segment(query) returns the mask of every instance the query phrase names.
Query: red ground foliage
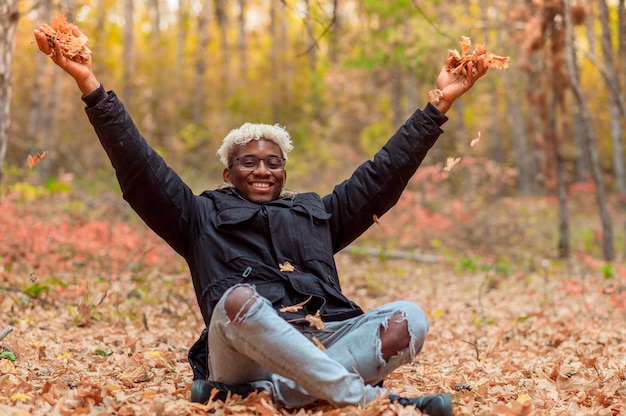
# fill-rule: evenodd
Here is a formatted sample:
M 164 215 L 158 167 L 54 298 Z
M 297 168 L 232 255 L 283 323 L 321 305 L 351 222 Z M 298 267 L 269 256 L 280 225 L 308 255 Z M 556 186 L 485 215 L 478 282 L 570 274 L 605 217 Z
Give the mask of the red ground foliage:
M 0 204 L 0 312 L 4 320 L 0 330 L 11 325 L 13 329 L 0 343 L 0 414 L 15 415 L 81 414 L 92 415 L 171 415 L 234 414 L 285 415 L 420 414 L 416 410 L 396 407 L 383 398 L 364 409 L 349 408 L 335 409 L 321 402 L 304 409 L 289 409 L 274 404 L 264 395 L 201 406 L 188 401 L 192 375 L 185 356 L 202 327 L 186 265 L 150 231 L 127 214 L 130 209 L 115 199 L 99 198 L 79 202 L 63 195 L 56 194 L 21 203 L 10 195 Z M 499 261 L 485 256 L 439 254 L 441 261 L 430 263 L 342 253 L 337 256 L 345 291 L 366 309 L 401 298 L 420 303 L 431 319 L 429 339 L 415 362 L 390 374 L 384 385 L 395 393 L 411 396 L 444 391 L 454 396 L 456 415 L 614 415 L 626 413 L 626 268 L 620 263 L 608 265 L 582 254 L 565 263 L 531 253 L 532 260 Z M 434 241 L 446 234 L 457 233 L 450 243 L 464 241 L 467 254 L 488 252 L 463 240 L 462 222 L 472 222 L 475 233 L 516 243 L 518 252 L 534 247 L 517 243 L 511 233 L 479 232 L 476 221 L 501 215 L 473 210 L 471 206 L 450 200 L 436 214 L 420 205 L 420 192 L 409 192 L 394 212 L 383 217 L 361 244 L 388 240 L 394 231 L 401 230 L 391 248 L 435 248 Z M 489 228 L 500 232 L 506 222 Z

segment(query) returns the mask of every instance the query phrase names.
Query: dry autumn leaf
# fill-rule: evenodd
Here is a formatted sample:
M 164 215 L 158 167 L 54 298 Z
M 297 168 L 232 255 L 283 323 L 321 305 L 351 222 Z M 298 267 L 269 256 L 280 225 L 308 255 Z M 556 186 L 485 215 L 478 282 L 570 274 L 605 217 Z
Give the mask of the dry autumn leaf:
M 447 172 L 450 172 L 453 168 L 455 166 L 461 161 L 461 158 L 459 157 L 453 158 L 455 157 L 448 157 L 446 161 L 446 165 L 444 166 L 443 170 Z
M 470 145 L 470 147 L 473 147 L 480 141 L 481 137 L 481 133 L 479 130 L 477 137 L 471 140 Z
M 318 310 L 315 315 L 306 315 L 305 320 L 315 327 L 316 329 L 321 330 L 325 329 L 325 325 L 322 320 L 320 315 L 320 311 Z
M 379 224 L 379 217 L 375 214 L 374 213 L 373 218 L 374 223 Z
M 285 272 L 287 273 L 295 271 L 295 267 L 288 261 L 283 262 L 285 263 L 279 263 L 279 269 L 281 272 Z
M 42 153 L 38 153 L 34 155 L 28 155 L 28 159 L 27 157 L 29 169 L 33 169 L 35 167 L 44 159 L 48 156 L 48 151 L 43 151 Z
M 317 337 L 313 337 L 312 340 L 315 345 L 322 351 L 326 351 L 326 348 Z
M 312 295 L 311 295 L 304 301 L 294 305 L 288 306 L 283 307 L 278 310 L 281 312 L 290 312 L 294 313 L 299 311 L 302 310 L 304 305 L 312 299 Z
M 41 28 L 47 39 L 50 46 L 54 48 L 56 42 L 60 42 L 61 51 L 67 58 L 78 62 L 87 60 L 92 51 L 86 45 L 89 39 L 73 24 L 67 21 L 66 14 L 61 14 L 51 20 L 50 24 L 43 24 Z
M 130 367 L 126 369 L 123 373 L 119 375 L 118 379 L 125 385 L 128 387 L 132 387 L 136 383 L 147 381 L 150 378 L 145 368 L 138 366 L 133 366 L 135 367 Z
M 436 89 L 428 91 L 428 100 L 431 102 L 436 104 L 440 102 L 443 97 L 443 92 L 439 89 Z

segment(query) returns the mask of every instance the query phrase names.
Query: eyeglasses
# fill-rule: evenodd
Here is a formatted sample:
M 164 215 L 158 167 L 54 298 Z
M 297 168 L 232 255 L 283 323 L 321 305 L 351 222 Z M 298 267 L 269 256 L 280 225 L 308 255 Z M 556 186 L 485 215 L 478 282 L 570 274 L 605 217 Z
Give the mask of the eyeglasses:
M 241 171 L 251 172 L 257 169 L 260 161 L 263 161 L 267 169 L 274 171 L 278 171 L 283 170 L 286 159 L 284 158 L 274 156 L 265 158 L 258 158 L 254 156 L 244 156 L 236 158 L 230 163 L 228 167 L 231 168 L 236 163 L 238 164 Z

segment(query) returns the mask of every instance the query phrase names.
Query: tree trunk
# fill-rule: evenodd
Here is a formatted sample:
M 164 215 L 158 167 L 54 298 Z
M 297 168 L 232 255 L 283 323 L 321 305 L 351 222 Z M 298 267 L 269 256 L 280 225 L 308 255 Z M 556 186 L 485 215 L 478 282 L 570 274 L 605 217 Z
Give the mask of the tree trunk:
M 246 0 L 239 0 L 239 29 L 238 44 L 240 67 L 240 74 L 241 80 L 247 80 L 248 71 L 246 33 L 246 21 L 245 17 L 246 9 Z
M 41 68 L 44 70 L 35 72 L 30 93 L 30 101 L 28 119 L 28 124 L 26 128 L 24 141 L 26 145 L 24 151 L 27 153 L 39 145 L 38 134 L 43 131 L 40 121 L 43 117 L 44 98 L 50 93 L 50 89 L 43 88 L 47 79 L 50 86 L 49 78 L 46 73 L 50 70 L 56 69 L 46 65 L 48 58 L 44 54 L 38 53 L 34 58 L 35 64 L 37 68 Z M 39 5 L 37 12 L 42 22 L 46 22 L 50 20 L 51 16 L 51 0 L 43 0 Z
M 133 86 L 135 81 L 134 76 L 134 72 L 135 68 L 134 63 L 135 52 L 134 43 L 134 7 L 133 0 L 124 0 L 124 20 L 125 22 L 123 32 L 123 67 L 124 75 L 123 79 L 122 96 L 127 108 L 131 108 L 131 99 L 134 90 Z
M 104 57 L 106 52 L 104 47 L 105 43 L 104 41 L 106 17 L 107 15 L 106 0 L 97 0 L 96 5 L 96 16 L 94 32 L 95 40 L 96 40 L 95 45 L 93 45 L 94 56 L 100 57 Z
M 19 17 L 18 0 L 3 0 L 0 4 L 0 33 L 4 34 L 0 38 L 0 184 L 4 175 L 4 163 L 8 142 L 8 136 L 10 121 L 10 105 L 12 89 L 12 67 L 16 30 Z
M 222 84 L 225 88 L 225 94 L 227 98 L 231 96 L 232 90 L 232 81 L 230 65 L 230 58 L 231 56 L 229 48 L 228 35 L 228 31 L 229 21 L 226 9 L 226 0 L 215 0 L 216 13 L 215 13 L 220 35 L 220 39 L 222 56 Z
M 340 59 L 339 52 L 340 33 L 342 24 L 342 18 L 341 11 L 339 7 L 339 0 L 333 0 L 332 11 L 333 9 L 333 22 L 332 26 L 329 31 L 328 42 L 328 52 L 330 63 L 334 65 L 338 64 Z
M 626 88 L 626 5 L 624 5 L 624 0 L 619 0 L 618 12 L 619 28 L 619 55 L 623 58 L 617 65 L 620 69 L 619 73 L 623 75 L 622 76 L 621 84 Z
M 572 18 L 571 15 L 571 0 L 565 0 L 564 4 L 565 6 L 564 16 L 566 35 L 566 62 L 571 89 L 574 96 L 575 102 L 580 108 L 581 122 L 585 135 L 586 150 L 589 154 L 591 171 L 596 188 L 596 196 L 598 205 L 600 210 L 603 232 L 603 236 L 602 247 L 605 260 L 611 261 L 615 258 L 613 237 L 613 233 L 606 195 L 600 167 L 598 152 L 595 143 L 591 113 L 579 80 L 574 43 Z
M 568 258 L 570 253 L 569 237 L 569 221 L 567 201 L 567 185 L 565 180 L 563 159 L 561 149 L 562 140 L 559 140 L 556 125 L 558 101 L 556 96 L 557 92 L 553 92 L 552 104 L 550 108 L 551 114 L 550 118 L 551 122 L 550 128 L 551 134 L 554 138 L 555 148 L 555 169 L 557 184 L 557 192 L 559 204 L 559 228 L 558 253 L 559 257 L 563 259 Z
M 178 80 L 182 75 L 184 63 L 184 57 L 185 42 L 187 37 L 189 22 L 189 2 L 185 0 L 178 0 L 178 23 L 177 42 L 176 65 L 176 72 Z
M 316 73 L 317 61 L 317 47 L 315 35 L 313 27 L 313 22 L 312 7 L 309 0 L 304 0 L 306 8 L 306 13 L 304 19 L 306 30 L 308 37 L 307 41 L 308 41 L 307 53 L 309 62 L 309 69 L 312 74 Z
M 609 11 L 605 0 L 599 0 L 599 16 L 602 27 L 601 45 L 604 59 L 604 77 L 609 103 L 609 110 L 611 129 L 611 139 L 613 150 L 613 167 L 617 193 L 626 194 L 626 182 L 624 158 L 624 151 L 622 127 L 622 115 L 626 116 L 626 114 L 622 111 L 623 107 L 621 101 L 621 90 L 619 80 L 615 66 L 609 17 Z
M 496 138 L 496 140 L 490 140 L 492 159 L 498 163 L 502 163 L 505 160 L 502 140 L 503 136 L 501 129 L 502 124 L 500 119 L 496 116 L 490 118 L 490 122 L 489 131 L 492 132 L 492 137 Z M 483 40 L 480 42 L 485 42 L 487 45 L 492 44 L 489 40 L 489 29 L 491 25 L 489 23 L 489 7 L 486 0 L 480 0 L 479 4 L 481 15 L 483 22 Z M 502 95 L 497 92 L 497 84 L 491 83 L 489 103 L 490 102 L 494 110 L 499 108 L 498 102 Z
M 205 78 L 208 65 L 207 60 L 210 37 L 210 32 L 209 27 L 211 0 L 204 0 L 203 5 L 198 17 L 197 30 L 198 42 L 197 47 L 195 71 L 195 92 L 192 96 L 192 103 L 191 114 L 192 120 L 195 125 L 201 125 L 203 121 L 203 117 L 205 104 L 205 97 L 206 93 L 205 86 L 206 85 Z

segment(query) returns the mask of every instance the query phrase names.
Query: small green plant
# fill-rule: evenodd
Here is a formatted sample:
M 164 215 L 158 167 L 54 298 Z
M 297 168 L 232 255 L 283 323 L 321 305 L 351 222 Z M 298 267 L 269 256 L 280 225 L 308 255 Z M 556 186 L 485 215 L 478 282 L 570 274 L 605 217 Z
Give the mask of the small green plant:
M 601 269 L 604 279 L 611 279 L 615 277 L 616 273 L 614 266 L 611 264 L 605 264 Z
M 49 286 L 38 282 L 34 282 L 34 283 L 22 289 L 22 292 L 28 296 L 34 299 L 38 299 L 43 293 L 47 294 L 50 290 Z
M 468 256 L 463 255 L 460 258 L 455 268 L 459 271 L 469 271 L 473 272 L 479 270 L 480 266 L 480 260 L 478 256 Z

